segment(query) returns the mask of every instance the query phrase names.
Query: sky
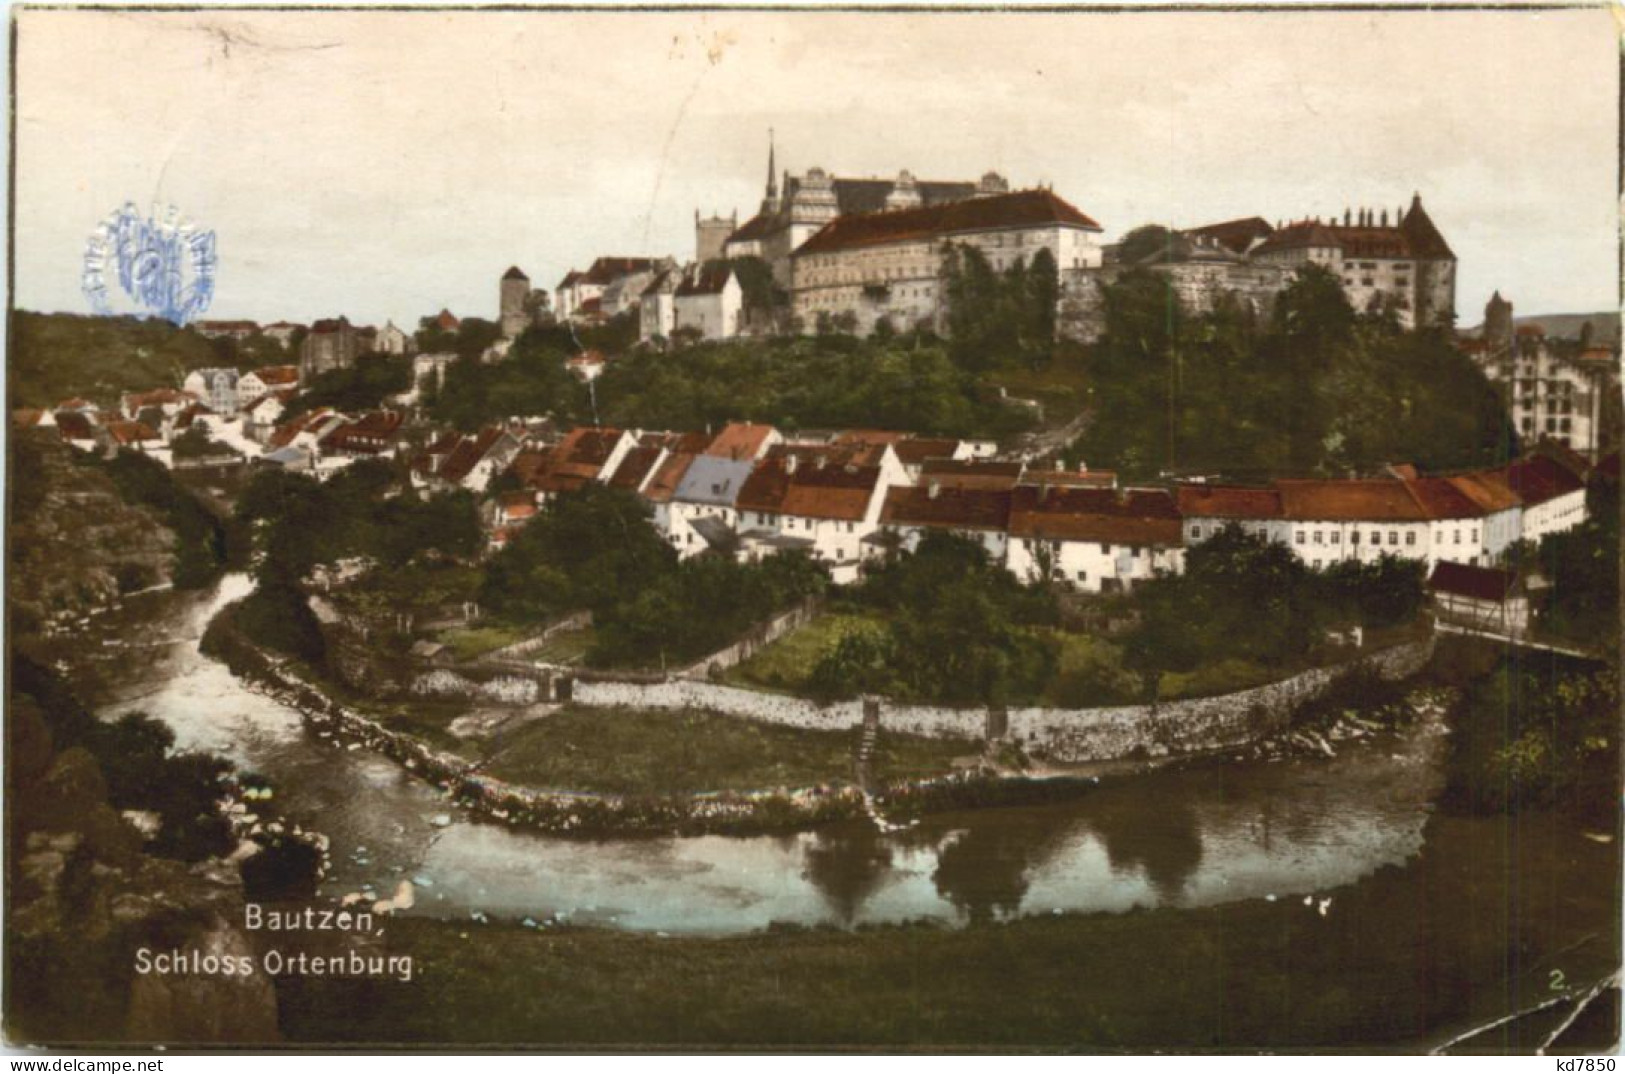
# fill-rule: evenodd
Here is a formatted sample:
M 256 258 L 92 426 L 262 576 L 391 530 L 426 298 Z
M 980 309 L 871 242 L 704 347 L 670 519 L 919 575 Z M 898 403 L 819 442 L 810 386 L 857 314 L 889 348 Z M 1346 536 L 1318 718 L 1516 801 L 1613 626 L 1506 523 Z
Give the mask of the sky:
M 694 256 L 694 211 L 753 214 L 761 198 L 770 128 L 782 170 L 819 166 L 838 175 L 971 179 L 996 169 L 1017 188 L 1046 184 L 1101 223 L 1109 240 L 1144 222 L 1189 226 L 1256 214 L 1275 222 L 1365 206 L 1393 211 L 1417 193 L 1458 256 L 1460 323 L 1475 325 L 1495 288 L 1523 314 L 1614 309 L 1618 290 L 1619 49 L 1615 20 L 1600 8 L 1565 11 L 982 13 L 688 12 L 22 11 L 16 14 L 15 303 L 25 309 L 89 312 L 80 284 L 86 244 L 99 222 L 128 201 L 145 211 L 169 206 L 216 235 L 219 263 L 210 318 L 304 321 L 343 314 L 358 323 L 409 325 L 438 310 L 494 318 L 500 274 L 516 263 L 541 287 L 601 255 Z

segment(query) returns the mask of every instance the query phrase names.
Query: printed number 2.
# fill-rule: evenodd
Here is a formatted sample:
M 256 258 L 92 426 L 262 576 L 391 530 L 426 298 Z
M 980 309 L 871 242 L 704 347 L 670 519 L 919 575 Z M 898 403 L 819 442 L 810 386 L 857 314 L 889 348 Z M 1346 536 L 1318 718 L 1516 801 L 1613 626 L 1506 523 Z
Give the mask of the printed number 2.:
M 1549 989 L 1553 991 L 1562 991 L 1566 986 L 1566 978 L 1561 970 L 1555 969 L 1550 972 L 1549 985 Z

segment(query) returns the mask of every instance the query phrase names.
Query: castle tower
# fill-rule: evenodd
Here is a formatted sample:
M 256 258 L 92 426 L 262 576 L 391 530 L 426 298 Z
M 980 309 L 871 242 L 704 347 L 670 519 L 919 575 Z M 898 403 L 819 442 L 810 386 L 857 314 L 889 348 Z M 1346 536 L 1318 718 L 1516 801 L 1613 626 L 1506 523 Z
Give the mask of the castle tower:
M 717 214 L 703 219 L 696 209 L 695 216 L 696 248 L 696 260 L 701 264 L 724 257 L 724 246 L 727 240 L 738 228 L 737 211 L 725 218 Z
M 1515 337 L 1514 330 L 1513 305 L 1502 298 L 1497 290 L 1486 305 L 1483 336 L 1491 355 L 1501 355 L 1509 352 Z
M 524 307 L 530 292 L 530 279 L 516 266 L 512 266 L 501 278 L 499 290 L 499 319 L 503 338 L 514 339 L 522 333 L 529 324 L 530 318 Z

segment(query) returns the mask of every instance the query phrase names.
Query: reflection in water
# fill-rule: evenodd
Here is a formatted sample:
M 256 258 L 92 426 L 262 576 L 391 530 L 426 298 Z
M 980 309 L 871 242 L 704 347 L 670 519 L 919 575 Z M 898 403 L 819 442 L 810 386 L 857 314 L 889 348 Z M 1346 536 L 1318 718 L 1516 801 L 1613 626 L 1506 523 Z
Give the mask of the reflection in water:
M 973 924 L 1014 916 L 1020 911 L 1028 890 L 1030 873 L 1058 853 L 1078 826 L 1078 819 L 1073 816 L 1058 824 L 978 824 L 954 832 L 939 851 L 933 881 L 938 892 L 968 917 Z
M 1416 854 L 1439 779 L 1440 736 L 1422 727 L 1399 739 L 1343 748 L 1337 759 L 1236 764 L 1154 773 L 1094 788 L 1071 801 L 931 816 L 907 831 L 882 835 L 861 824 L 773 836 L 565 840 L 473 821 L 437 791 L 367 749 L 341 749 L 305 731 L 294 712 L 247 690 L 224 667 L 199 655 L 196 642 L 215 608 L 247 591 L 247 579 L 232 575 L 211 594 L 169 594 L 126 610 L 124 624 L 108 620 L 102 641 L 76 642 L 75 663 L 94 653 L 92 674 L 74 676 L 105 714 L 143 708 L 175 728 L 179 747 L 217 750 L 274 782 L 278 811 L 330 835 L 335 866 L 326 894 L 391 889 L 403 876 L 423 881 L 414 913 L 465 918 L 471 913 L 600 923 L 630 929 L 718 933 L 759 929 L 774 922 L 855 925 L 926 918 L 961 924 L 1057 910 L 1122 911 L 1137 906 L 1203 906 L 1260 896 L 1315 893 Z M 126 644 L 129 638 L 172 639 L 172 644 Z
M 1141 873 L 1164 903 L 1181 904 L 1186 881 L 1202 863 L 1203 844 L 1194 810 L 1186 798 L 1166 800 L 1160 809 L 1147 816 L 1142 803 L 1108 793 L 1100 795 L 1084 815 L 1084 822 L 1104 846 L 1113 874 Z
M 856 922 L 863 904 L 886 882 L 892 870 L 892 847 L 872 825 L 862 823 L 833 826 L 816 832 L 805 850 L 803 876 L 818 890 L 835 914 L 839 923 L 850 926 Z

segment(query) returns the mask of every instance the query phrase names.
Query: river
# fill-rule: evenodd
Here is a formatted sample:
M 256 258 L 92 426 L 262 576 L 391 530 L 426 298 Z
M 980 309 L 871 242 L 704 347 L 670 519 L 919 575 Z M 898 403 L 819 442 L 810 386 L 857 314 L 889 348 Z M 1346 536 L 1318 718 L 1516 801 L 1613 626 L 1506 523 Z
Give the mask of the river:
M 959 924 L 1062 911 L 1123 911 L 1138 907 L 1200 907 L 1253 898 L 1303 899 L 1416 856 L 1440 777 L 1443 730 L 1433 725 L 1343 748 L 1337 758 L 1181 766 L 1108 782 L 1065 802 L 934 815 L 907 830 L 883 835 L 860 823 L 784 835 L 562 839 L 474 820 L 439 792 L 375 752 L 338 747 L 305 731 L 295 711 L 245 688 L 224 666 L 198 653 L 198 639 L 218 607 L 247 593 L 248 579 L 232 574 L 207 593 L 146 595 L 97 623 L 80 680 L 104 716 L 144 709 L 174 729 L 178 748 L 216 751 L 273 781 L 276 812 L 329 835 L 335 867 L 323 892 L 391 891 L 402 877 L 418 883 L 417 913 L 459 919 L 474 914 L 676 933 L 728 933 L 786 923 L 852 926 L 928 918 Z

